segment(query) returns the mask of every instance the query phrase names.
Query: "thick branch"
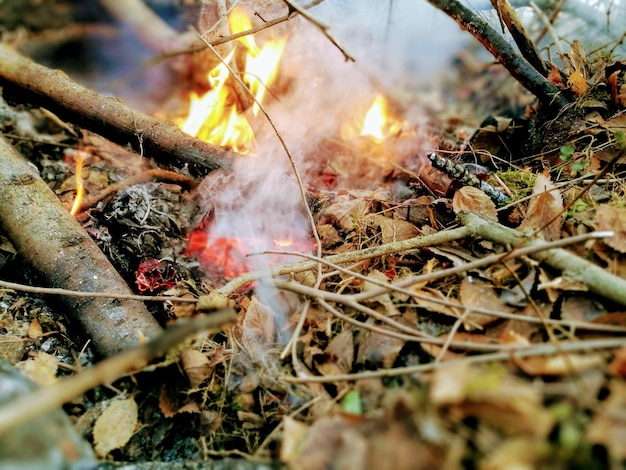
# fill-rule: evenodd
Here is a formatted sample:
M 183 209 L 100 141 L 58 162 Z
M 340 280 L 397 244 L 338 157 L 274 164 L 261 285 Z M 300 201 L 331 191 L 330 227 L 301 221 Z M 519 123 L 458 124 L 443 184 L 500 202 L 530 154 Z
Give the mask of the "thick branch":
M 542 104 L 561 108 L 566 106 L 569 102 L 560 89 L 551 83 L 544 77 L 523 58 L 517 52 L 511 45 L 484 20 L 456 0 L 428 0 L 432 5 L 441 10 L 457 22 L 461 29 L 468 31 L 502 64 L 517 81 L 535 95 Z
M 41 178 L 35 168 L 19 155 L 4 139 L 0 137 L 0 226 L 25 261 L 31 266 L 53 287 L 90 292 L 110 292 L 124 294 L 133 293 L 92 240 L 59 201 L 57 197 Z M 159 335 L 161 328 L 143 304 L 137 301 L 96 298 L 73 298 L 63 297 L 67 313 L 88 335 L 97 351 L 102 355 L 107 356 L 137 345 L 142 335 L 149 338 Z
M 626 305 L 626 280 L 613 275 L 606 270 L 563 249 L 550 249 L 545 251 L 535 253 L 531 255 L 534 259 L 544 262 L 551 267 L 560 271 L 568 278 L 582 283 L 588 287 L 589 291 L 619 304 Z M 485 239 L 502 245 L 521 246 L 519 245 L 530 246 L 547 243 L 541 240 L 530 240 L 518 231 L 503 226 L 495 222 L 489 221 L 475 214 L 461 213 L 458 218 L 462 224 L 471 229 L 476 237 Z
M 49 109 L 62 118 L 101 135 L 121 145 L 130 145 L 135 151 L 164 165 L 182 166 L 187 165 L 190 172 L 196 176 L 204 175 L 217 168 L 229 166 L 233 153 L 201 141 L 186 134 L 173 124 L 158 120 L 142 113 L 134 111 L 115 97 L 106 97 L 84 87 L 71 80 L 66 74 L 37 64 L 8 47 L 0 44 L 0 86 L 17 87 L 18 91 L 12 98 Z

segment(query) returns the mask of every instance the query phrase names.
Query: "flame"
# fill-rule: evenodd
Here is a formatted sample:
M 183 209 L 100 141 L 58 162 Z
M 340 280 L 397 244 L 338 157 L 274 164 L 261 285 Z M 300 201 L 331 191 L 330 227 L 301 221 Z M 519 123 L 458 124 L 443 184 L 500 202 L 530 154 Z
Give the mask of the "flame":
M 388 118 L 385 99 L 382 95 L 378 95 L 367 112 L 364 119 L 362 129 L 360 135 L 363 136 L 368 136 L 377 143 L 382 143 L 385 139 L 385 128 L 388 122 Z
M 215 145 L 231 147 L 240 154 L 249 154 L 252 150 L 254 142 L 254 132 L 244 115 L 238 110 L 236 93 L 228 84 L 230 73 L 226 64 L 230 64 L 235 52 L 235 48 L 224 60 L 207 74 L 207 80 L 211 88 L 202 96 L 192 92 L 188 117 L 181 127 L 183 131 Z M 262 47 L 258 46 L 252 36 L 248 35 L 237 40 L 246 50 L 244 75 L 242 79 L 256 100 L 252 108 L 253 115 L 257 115 L 259 110 L 258 102 L 262 103 L 268 88 L 276 78 L 280 62 L 286 43 L 286 38 L 275 40 L 268 40 Z M 249 30 L 252 26 L 243 9 L 236 7 L 228 17 L 232 34 Z
M 342 125 L 341 132 L 342 139 L 350 140 L 356 137 L 365 137 L 369 140 L 377 144 L 381 144 L 389 138 L 398 136 L 404 132 L 406 123 L 396 118 L 389 112 L 386 98 L 381 93 L 375 97 L 361 122 L 357 121 L 347 122 Z
M 84 182 L 82 176 L 82 171 L 84 159 L 83 158 L 82 152 L 76 152 L 75 161 L 75 169 L 76 191 L 76 195 L 72 207 L 70 211 L 71 215 L 75 216 L 79 211 L 84 195 L 85 188 L 84 187 Z

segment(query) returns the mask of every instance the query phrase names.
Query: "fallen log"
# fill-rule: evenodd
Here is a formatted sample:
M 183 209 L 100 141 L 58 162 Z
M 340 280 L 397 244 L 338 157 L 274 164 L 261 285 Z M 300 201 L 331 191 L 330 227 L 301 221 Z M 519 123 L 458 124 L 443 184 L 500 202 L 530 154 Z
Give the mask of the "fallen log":
M 50 110 L 63 119 L 99 134 L 108 139 L 123 146 L 129 145 L 134 151 L 163 165 L 180 167 L 187 166 L 190 173 L 195 176 L 203 176 L 216 168 L 228 168 L 234 154 L 228 150 L 206 143 L 188 135 L 171 123 L 159 120 L 130 108 L 116 97 L 107 97 L 80 85 L 69 78 L 64 72 L 47 68 L 21 55 L 10 47 L 0 44 L 0 81 L 5 99 L 42 107 Z
M 107 292 L 121 294 L 133 293 L 97 246 L 70 214 L 39 175 L 36 168 L 19 155 L 13 147 L 0 136 L 0 227 L 12 243 L 20 255 L 49 286 L 87 292 Z M 98 298 L 79 298 L 63 297 L 62 301 L 67 308 L 67 314 L 89 337 L 96 351 L 103 356 L 108 356 L 137 345 L 143 337 L 152 338 L 161 333 L 161 328 L 141 301 Z

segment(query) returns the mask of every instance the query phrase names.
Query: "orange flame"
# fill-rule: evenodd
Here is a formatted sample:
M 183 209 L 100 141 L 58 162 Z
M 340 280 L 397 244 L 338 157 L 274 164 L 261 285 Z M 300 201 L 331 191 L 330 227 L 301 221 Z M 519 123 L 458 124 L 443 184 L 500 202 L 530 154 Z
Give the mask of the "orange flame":
M 367 111 L 361 123 L 355 122 L 348 122 L 343 125 L 341 131 L 341 136 L 345 139 L 351 139 L 358 136 L 365 137 L 377 144 L 381 144 L 390 137 L 400 135 L 403 131 L 405 123 L 392 116 L 387 107 L 387 101 L 384 96 L 379 94 L 374 100 Z
M 84 159 L 83 158 L 82 152 L 76 152 L 75 161 L 75 171 L 76 191 L 76 195 L 72 207 L 70 211 L 71 215 L 75 216 L 78 212 L 84 196 L 84 191 L 85 191 L 83 178 L 82 177 L 82 171 Z
M 377 143 L 382 143 L 385 139 L 385 127 L 388 121 L 386 105 L 385 99 L 382 95 L 378 95 L 367 112 L 364 119 L 362 129 L 360 135 L 363 136 L 368 136 Z
M 211 89 L 202 96 L 192 93 L 189 113 L 182 130 L 207 142 L 221 146 L 229 146 L 239 153 L 248 155 L 252 150 L 254 139 L 254 133 L 248 121 L 238 110 L 236 93 L 227 85 L 230 74 L 227 65 L 232 59 L 235 49 L 219 64 L 206 75 Z M 238 42 L 244 46 L 247 51 L 243 79 L 255 100 L 252 111 L 256 116 L 259 109 L 258 101 L 262 103 L 268 88 L 275 79 L 286 42 L 286 38 L 267 41 L 262 48 L 258 46 L 251 35 L 238 38 Z M 253 26 L 243 10 L 237 6 L 228 17 L 232 34 L 248 30 Z

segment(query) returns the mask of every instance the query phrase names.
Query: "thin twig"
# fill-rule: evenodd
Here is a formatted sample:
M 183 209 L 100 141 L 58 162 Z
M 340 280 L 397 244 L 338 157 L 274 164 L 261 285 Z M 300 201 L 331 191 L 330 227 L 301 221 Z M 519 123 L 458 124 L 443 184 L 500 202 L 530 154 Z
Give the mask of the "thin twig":
M 324 24 L 314 17 L 309 13 L 303 7 L 296 3 L 291 0 L 283 0 L 284 3 L 288 5 L 289 9 L 297 12 L 306 19 L 323 33 L 331 43 L 337 47 L 344 56 L 345 60 L 354 62 L 355 58 L 350 55 L 346 50 L 329 32 L 330 28 L 329 26 Z
M 280 377 L 280 380 L 291 383 L 307 383 L 311 382 L 326 383 L 345 381 L 354 381 L 375 378 L 390 377 L 426 373 L 438 368 L 443 364 L 454 364 L 462 362 L 475 364 L 480 363 L 506 361 L 512 357 L 523 358 L 554 354 L 558 352 L 553 344 L 540 344 L 508 351 L 473 356 L 441 362 L 433 362 L 428 364 L 388 369 L 381 369 L 374 371 L 368 371 L 352 374 L 343 374 L 324 376 L 318 376 L 302 378 L 286 376 Z M 626 346 L 626 339 L 621 338 L 613 339 L 598 339 L 575 342 L 560 342 L 560 350 L 564 352 L 570 352 L 591 351 L 601 349 L 613 349 Z
M 197 298 L 158 296 L 123 294 L 119 294 L 103 292 L 91 292 L 70 290 L 61 288 L 54 288 L 38 287 L 5 281 L 0 280 L 0 288 L 13 290 L 23 292 L 46 295 L 56 295 L 83 298 L 106 298 L 124 300 L 153 301 L 172 301 L 190 303 L 199 303 Z
M 372 247 L 365 249 L 328 256 L 325 260 L 338 264 L 365 260 L 400 252 L 404 252 L 416 249 L 462 239 L 471 236 L 471 230 L 465 226 L 453 229 L 445 230 L 432 234 Z M 237 277 L 215 291 L 217 295 L 227 296 L 248 283 L 264 278 L 307 271 L 315 268 L 320 264 L 316 261 L 310 261 L 286 265 L 250 272 Z

